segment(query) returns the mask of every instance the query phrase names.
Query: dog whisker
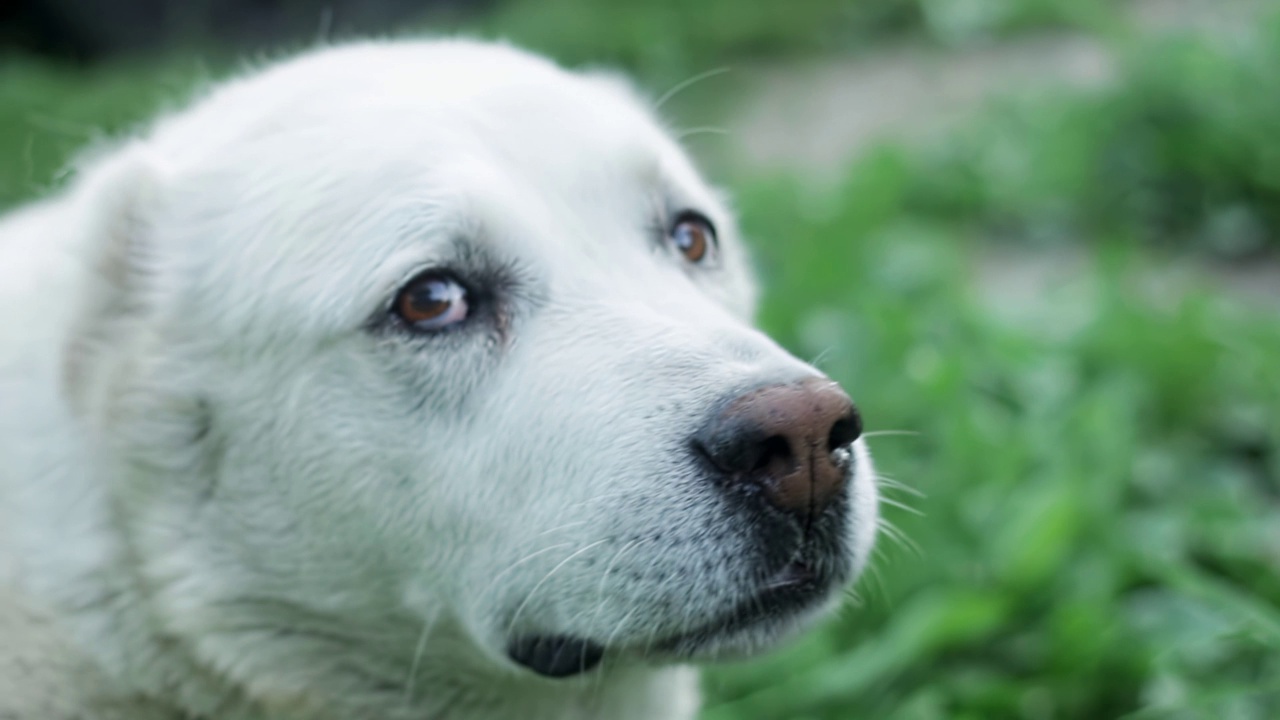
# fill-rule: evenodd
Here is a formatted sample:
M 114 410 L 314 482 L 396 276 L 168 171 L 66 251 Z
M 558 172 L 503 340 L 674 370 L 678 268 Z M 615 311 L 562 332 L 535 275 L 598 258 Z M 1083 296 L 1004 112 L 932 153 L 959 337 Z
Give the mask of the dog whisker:
M 923 557 L 923 551 L 917 543 L 912 540 L 889 520 L 883 517 L 878 519 L 877 526 L 881 533 L 918 557 Z
M 545 553 L 561 548 L 572 547 L 574 543 L 566 542 L 545 547 L 529 554 L 505 568 L 497 574 L 477 597 L 478 602 L 487 599 L 489 594 L 506 575 L 521 565 Z
M 602 493 L 581 501 L 569 504 L 565 507 L 576 509 L 588 506 L 595 503 L 616 498 L 630 497 L 633 493 L 625 491 L 618 491 L 616 492 Z
M 434 625 L 437 614 L 423 622 L 423 626 L 416 644 L 408 675 L 405 682 L 404 699 L 405 708 L 412 706 L 419 667 L 427 645 L 430 631 Z
M 866 607 L 866 599 L 854 587 L 850 587 L 843 590 L 842 594 L 844 599 L 843 603 L 837 607 L 837 612 L 842 613 L 848 613 L 851 608 L 862 608 Z
M 878 430 L 876 431 L 867 431 L 862 433 L 862 437 L 866 438 L 877 437 L 906 436 L 921 437 L 923 434 L 917 431 L 903 430 Z
M 582 520 L 580 521 L 570 522 L 544 530 L 536 534 L 534 537 L 540 537 L 565 530 L 571 528 L 590 524 L 590 520 Z
M 624 614 L 615 624 L 614 628 L 607 637 L 604 646 L 607 648 L 612 647 L 619 633 L 625 628 L 626 624 L 634 614 L 637 609 L 633 607 Z
M 873 551 L 865 569 L 863 576 L 879 594 L 886 604 L 886 606 L 891 605 L 891 598 L 879 564 L 889 562 L 882 548 L 876 547 Z
M 653 106 L 655 112 L 659 110 L 669 101 L 684 90 L 704 80 L 729 72 L 730 68 L 726 66 L 709 70 L 695 75 L 675 85 L 655 101 Z
M 508 624 L 508 635 L 514 630 L 521 614 L 544 584 L 557 572 L 578 556 L 600 545 L 607 543 L 609 539 L 602 539 L 584 546 L 568 556 L 554 567 L 539 580 L 517 608 Z
M 881 495 L 880 500 L 881 503 L 891 506 L 920 517 L 925 517 L 925 513 L 900 501 Z
M 872 587 L 879 591 L 880 596 L 887 607 L 892 605 L 892 598 L 885 580 L 883 572 L 878 566 L 873 564 L 869 569 L 869 575 Z
M 809 364 L 817 368 L 821 369 L 821 364 L 830 353 L 834 350 L 835 346 L 833 345 L 822 350 L 809 361 Z
M 616 562 L 631 549 L 641 544 L 642 540 L 633 540 L 625 545 L 617 552 L 606 566 L 604 571 L 601 576 L 597 589 L 596 608 L 596 612 L 593 618 L 593 623 L 598 617 L 603 608 L 604 602 L 604 590 Z
M 877 485 L 883 490 L 888 490 L 901 491 L 920 499 L 927 499 L 927 495 L 922 491 L 883 474 L 876 474 Z
M 332 7 L 327 7 L 322 8 L 319 14 L 319 20 L 316 34 L 314 42 L 316 46 L 323 46 L 332 43 L 333 12 Z
M 697 127 L 687 128 L 681 131 L 677 135 L 677 140 L 682 140 L 699 135 L 710 134 L 727 136 L 732 133 L 726 128 L 715 126 L 695 126 Z

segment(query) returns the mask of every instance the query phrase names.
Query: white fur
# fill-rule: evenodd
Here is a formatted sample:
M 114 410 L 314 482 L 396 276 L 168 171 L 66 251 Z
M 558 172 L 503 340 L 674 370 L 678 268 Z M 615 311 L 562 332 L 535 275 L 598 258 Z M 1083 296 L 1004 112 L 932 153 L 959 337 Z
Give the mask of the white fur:
M 234 81 L 86 166 L 66 192 L 9 215 L 0 230 L 0 717 L 39 720 L 81 718 L 587 720 L 682 720 L 696 712 L 696 675 L 678 658 L 649 653 L 651 641 L 704 624 L 741 596 L 747 528 L 733 526 L 719 492 L 687 465 L 686 439 L 722 398 L 766 381 L 786 382 L 817 374 L 749 326 L 754 295 L 732 215 L 635 95 L 616 78 L 571 74 L 514 49 L 459 41 L 351 45 L 315 52 Z M 422 269 L 456 263 L 459 250 L 502 274 L 509 291 L 490 327 L 417 341 L 377 326 L 397 287 Z M 549 681 L 513 664 L 504 652 L 511 633 L 573 633 L 609 647 L 603 667 L 575 678 Z M 662 241 L 661 218 L 679 208 L 697 208 L 719 226 L 720 249 L 707 267 L 690 267 Z M 850 502 L 850 566 L 861 567 L 872 544 L 876 499 L 869 458 L 860 440 Z M 776 628 L 728 636 L 698 657 L 754 651 L 777 640 Z

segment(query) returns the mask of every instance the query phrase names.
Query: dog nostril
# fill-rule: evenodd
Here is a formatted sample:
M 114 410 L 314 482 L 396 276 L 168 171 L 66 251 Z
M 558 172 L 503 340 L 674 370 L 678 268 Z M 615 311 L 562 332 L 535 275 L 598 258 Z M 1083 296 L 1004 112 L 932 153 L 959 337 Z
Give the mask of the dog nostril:
M 860 419 L 855 410 L 847 416 L 836 421 L 832 426 L 827 439 L 827 449 L 829 453 L 848 447 L 860 437 L 862 431 Z
M 759 472 L 772 469 L 786 471 L 794 464 L 792 456 L 791 446 L 787 439 L 778 434 L 767 438 L 759 443 L 756 447 L 757 456 L 751 466 L 750 472 Z

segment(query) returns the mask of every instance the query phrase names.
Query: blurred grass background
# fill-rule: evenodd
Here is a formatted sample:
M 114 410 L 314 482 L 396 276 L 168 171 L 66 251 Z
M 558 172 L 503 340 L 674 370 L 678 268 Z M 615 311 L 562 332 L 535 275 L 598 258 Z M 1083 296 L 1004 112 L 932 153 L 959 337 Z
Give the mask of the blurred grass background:
M 767 283 L 761 323 L 782 342 L 847 384 L 862 408 L 886 486 L 889 523 L 871 572 L 841 615 L 777 655 L 708 672 L 706 720 L 832 720 L 848 718 L 1280 718 L 1280 91 L 1280 6 L 1256 1 L 1227 29 L 1140 22 L 1133 3 L 1053 0 L 797 0 L 789 4 L 724 0 L 511 0 L 434 13 L 400 31 L 467 32 L 506 37 L 572 64 L 621 65 L 656 97 L 685 79 L 727 64 L 735 70 L 688 87 L 666 109 L 676 127 L 712 129 L 687 141 L 734 193 Z M 763 74 L 797 85 L 812 75 L 790 69 L 836 60 L 855 84 L 860 63 L 922 52 L 938 65 L 1043 37 L 1086 39 L 1109 59 L 1105 78 L 1082 86 L 1051 79 L 981 97 L 921 133 L 884 132 L 832 153 L 842 170 L 823 176 L 800 159 L 768 165 L 741 162 L 758 137 L 734 137 L 735 124 Z M 76 63 L 12 50 L 0 60 L 0 208 L 58 186 L 72 151 L 130 127 L 236 67 L 242 49 L 190 34 L 171 46 Z M 1173 13 L 1213 14 L 1219 0 L 1163 0 Z

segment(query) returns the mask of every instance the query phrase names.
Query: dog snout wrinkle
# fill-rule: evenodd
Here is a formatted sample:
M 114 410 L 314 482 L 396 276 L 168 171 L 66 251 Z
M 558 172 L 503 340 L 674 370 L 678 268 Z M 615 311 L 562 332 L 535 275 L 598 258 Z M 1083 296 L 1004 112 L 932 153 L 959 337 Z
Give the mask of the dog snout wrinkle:
M 767 502 L 777 509 L 808 521 L 840 496 L 847 479 L 849 447 L 861 433 L 860 420 L 851 400 L 838 384 L 823 378 L 813 378 L 794 383 L 768 386 L 747 393 L 733 400 L 701 430 L 695 441 L 706 457 L 734 483 L 759 487 Z

